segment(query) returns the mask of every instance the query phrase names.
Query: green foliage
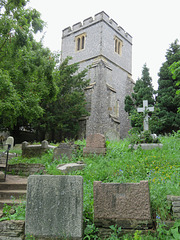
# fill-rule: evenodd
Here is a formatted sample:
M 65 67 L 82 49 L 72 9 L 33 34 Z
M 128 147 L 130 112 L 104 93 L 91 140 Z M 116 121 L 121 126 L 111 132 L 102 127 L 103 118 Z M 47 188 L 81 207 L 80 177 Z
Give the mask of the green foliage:
M 179 107 L 180 107 L 180 95 L 175 94 L 179 90 L 178 81 L 178 75 L 176 79 L 175 77 L 177 73 L 178 74 L 178 61 L 180 61 L 180 44 L 179 46 L 177 39 L 175 42 L 171 44 L 169 49 L 167 50 L 166 57 L 166 63 L 165 61 L 160 69 L 158 84 L 159 84 L 158 91 L 157 102 L 157 106 L 159 110 L 159 112 L 157 112 L 156 116 L 160 119 L 158 128 L 156 128 L 156 132 L 159 133 L 170 133 L 174 130 L 175 131 L 179 130 L 180 124 L 180 113 L 177 112 Z M 175 70 L 176 68 L 177 66 L 177 70 Z
M 40 17 L 40 13 L 34 9 L 25 8 L 28 1 L 23 0 L 19 1 L 15 0 L 11 1 L 6 0 L 0 2 L 0 12 L 1 16 L 0 21 L 0 95 L 0 128 L 8 130 L 18 138 L 18 134 L 19 128 L 23 126 L 28 128 L 32 122 L 42 116 L 44 111 L 42 104 L 43 101 L 49 102 L 56 94 L 56 87 L 53 80 L 52 73 L 55 66 L 55 61 L 49 49 L 43 48 L 42 42 L 38 43 L 33 39 L 33 34 L 43 29 L 44 24 Z
M 178 91 L 177 89 L 176 94 L 180 94 L 180 88 L 179 90 L 180 82 L 180 59 L 178 62 L 174 62 L 169 68 L 172 74 L 173 79 L 176 80 L 177 80 L 176 86 L 178 87 Z M 178 112 L 180 112 L 180 106 L 178 109 Z
M 86 103 L 85 98 L 84 88 L 89 84 L 89 80 L 84 79 L 88 70 L 86 69 L 78 73 L 79 65 L 77 64 L 69 64 L 70 57 L 67 57 L 54 72 L 53 76 L 58 89 L 57 99 L 54 101 L 45 105 L 45 112 L 43 118 L 39 121 L 38 125 L 43 126 L 45 132 L 49 135 L 49 139 L 52 141 L 56 140 L 57 141 L 61 141 L 67 138 L 75 138 L 77 134 L 79 128 L 79 124 L 78 119 L 84 115 L 87 115 L 88 113 L 85 108 Z
M 137 131 L 138 130 L 134 128 L 129 131 L 130 136 L 129 140 L 130 138 L 130 143 L 133 144 L 149 143 L 158 143 L 160 142 L 158 137 L 157 137 L 153 135 L 152 135 L 151 131 L 145 131 L 141 132 Z
M 83 214 L 85 221 L 86 228 L 85 233 L 85 239 L 97 239 L 97 230 L 93 224 L 93 216 L 94 212 L 93 207 L 94 202 L 93 199 L 93 182 L 96 181 L 120 183 L 132 182 L 136 183 L 142 180 L 148 180 L 149 184 L 151 205 L 152 211 L 157 217 L 157 222 L 159 218 L 158 229 L 157 234 L 149 234 L 145 236 L 141 233 L 139 231 L 135 232 L 134 236 L 126 235 L 118 238 L 121 239 L 127 240 L 136 239 L 140 239 L 145 240 L 158 239 L 162 240 L 167 239 L 177 239 L 179 223 L 177 220 L 174 226 L 169 230 L 164 226 L 163 222 L 166 220 L 172 220 L 171 209 L 167 201 L 167 195 L 180 195 L 180 165 L 179 161 L 180 141 L 180 132 L 178 131 L 169 136 L 159 137 L 163 147 L 162 149 L 142 150 L 143 149 L 132 150 L 128 148 L 130 141 L 128 138 L 120 141 L 106 141 L 107 149 L 107 154 L 104 156 L 99 156 L 95 155 L 83 157 L 81 152 L 72 161 L 77 162 L 78 160 L 84 162 L 87 166 L 82 170 L 74 171 L 69 174 L 76 175 L 81 175 L 83 178 L 83 197 L 84 199 Z M 56 169 L 56 165 L 67 162 L 67 158 L 57 161 L 52 161 L 53 154 L 51 151 L 40 158 L 24 159 L 20 157 L 12 159 L 10 162 L 19 162 L 40 163 L 45 164 L 48 174 L 62 175 L 60 171 Z M 118 231 L 113 231 L 114 237 L 113 239 L 117 239 L 115 235 Z M 85 143 L 86 142 L 82 141 L 82 148 Z
M 0 218 L 0 221 L 11 220 L 25 220 L 25 215 L 26 201 L 21 200 L 23 201 L 22 202 L 18 204 L 18 205 L 14 203 L 12 206 L 5 204 L 4 208 L 3 209 L 3 216 L 4 217 Z
M 119 235 L 121 231 L 121 227 L 117 228 L 119 227 L 116 225 L 114 226 L 113 224 L 111 227 L 110 225 L 110 229 L 114 232 L 111 233 L 111 236 L 106 240 L 118 240 L 119 239 Z
M 153 96 L 154 92 L 152 84 L 152 78 L 150 77 L 149 70 L 146 65 L 145 63 L 142 70 L 142 77 L 136 81 L 134 88 L 134 92 L 133 92 L 130 97 L 129 95 L 125 97 L 125 111 L 128 112 L 129 115 L 131 120 L 131 126 L 134 127 L 138 127 L 141 131 L 143 127 L 143 113 L 137 113 L 137 109 L 138 107 L 142 107 L 143 101 L 144 100 L 148 100 L 148 105 L 150 106 L 154 106 L 154 98 Z
M 87 240 L 86 239 L 88 240 L 95 239 L 93 240 L 97 239 L 95 240 L 101 239 L 96 235 L 98 234 L 98 230 L 94 224 L 89 221 L 89 219 L 87 219 L 85 220 L 86 226 L 84 232 L 84 236 L 83 240 Z

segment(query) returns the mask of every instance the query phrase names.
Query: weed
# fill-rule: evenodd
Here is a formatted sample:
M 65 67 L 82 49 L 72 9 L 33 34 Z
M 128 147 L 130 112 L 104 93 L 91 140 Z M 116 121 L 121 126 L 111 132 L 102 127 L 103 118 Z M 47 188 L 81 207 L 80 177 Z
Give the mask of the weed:
M 22 202 L 17 205 L 15 203 L 11 206 L 10 206 L 6 204 L 4 205 L 3 212 L 3 217 L 0 218 L 0 221 L 9 220 L 25 220 L 25 213 L 26 201 L 22 200 L 20 201 Z
M 119 235 L 121 231 L 121 227 L 116 226 L 118 225 L 113 226 L 115 225 L 111 225 L 110 228 L 113 232 L 112 231 L 111 236 L 106 240 L 118 240 L 119 239 Z
M 84 232 L 84 236 L 85 235 L 83 239 L 84 240 L 93 240 L 91 239 L 97 240 L 100 238 L 97 236 L 98 232 L 98 228 L 96 228 L 96 226 L 92 223 L 88 220 L 90 219 L 86 219 L 85 221 L 86 225 Z

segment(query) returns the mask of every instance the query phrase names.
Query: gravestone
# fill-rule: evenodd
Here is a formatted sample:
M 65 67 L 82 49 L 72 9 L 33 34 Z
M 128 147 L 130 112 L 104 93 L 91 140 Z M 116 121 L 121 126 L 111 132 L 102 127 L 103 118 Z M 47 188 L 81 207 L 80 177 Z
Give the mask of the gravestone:
M 106 147 L 105 136 L 99 133 L 95 134 L 93 134 L 89 135 L 86 139 L 86 146 L 83 150 L 83 154 L 85 155 L 90 154 L 105 154 L 106 152 Z
M 79 150 L 79 146 L 73 143 L 60 143 L 59 146 L 54 149 L 53 155 L 53 159 L 57 159 L 56 160 L 62 159 L 63 156 L 65 156 L 69 159 L 71 159 L 73 155 L 76 155 L 78 150 Z
M 47 239 L 45 238 L 56 239 L 75 239 L 77 240 L 82 239 L 83 223 L 83 178 L 80 176 L 40 176 L 31 175 L 28 179 L 27 194 L 26 218 L 25 227 L 25 233 L 41 239 Z
M 96 226 L 99 227 L 107 228 L 112 225 L 116 225 L 124 229 L 147 229 L 152 227 L 152 224 L 150 208 L 150 201 L 149 188 L 148 181 L 140 181 L 140 183 L 103 183 L 98 181 L 94 183 L 94 221 Z
M 143 100 L 143 108 L 137 108 L 138 113 L 139 112 L 141 112 L 145 113 L 144 122 L 143 120 L 143 125 L 144 131 L 148 131 L 149 130 L 148 117 L 149 119 L 148 113 L 145 112 L 148 111 L 153 112 L 154 111 L 154 107 L 148 107 L 148 100 Z
M 61 171 L 62 173 L 66 173 L 66 174 L 73 171 L 80 170 L 84 169 L 86 165 L 87 164 L 85 164 L 82 162 L 79 162 L 75 163 L 71 163 L 61 164 L 57 166 L 57 169 Z
M 11 149 L 13 149 L 14 143 L 14 138 L 11 136 L 9 136 L 6 141 L 5 145 L 8 146 L 6 145 L 11 145 Z

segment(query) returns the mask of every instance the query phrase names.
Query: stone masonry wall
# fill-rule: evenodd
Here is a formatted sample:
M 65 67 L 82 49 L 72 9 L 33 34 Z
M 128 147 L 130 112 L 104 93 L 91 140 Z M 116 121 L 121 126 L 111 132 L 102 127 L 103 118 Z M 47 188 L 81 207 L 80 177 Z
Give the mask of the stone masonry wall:
M 21 220 L 17 221 L 4 221 L 0 222 L 0 239 L 3 240 L 23 240 L 24 238 L 25 225 L 25 221 L 20 221 Z
M 62 59 L 64 59 L 68 56 L 72 56 L 71 63 L 80 62 L 80 70 L 83 70 L 85 67 L 93 65 L 102 59 L 107 64 L 108 68 L 98 72 L 91 68 L 89 70 L 87 78 L 91 78 L 91 84 L 96 82 L 96 86 L 94 86 L 94 92 L 97 85 L 98 81 L 104 80 L 108 84 L 114 88 L 116 92 L 116 99 L 118 100 L 120 128 L 116 129 L 117 133 L 111 136 L 117 139 L 118 134 L 121 138 L 125 137 L 130 127 L 128 116 L 124 109 L 124 99 L 127 94 L 131 93 L 134 85 L 132 78 L 132 37 L 112 19 L 104 12 L 97 13 L 94 18 L 87 18 L 81 23 L 74 24 L 72 28 L 69 27 L 63 30 L 62 43 Z M 93 125 L 94 116 L 97 115 L 97 118 L 103 119 L 102 124 L 107 124 L 109 128 L 112 128 L 112 123 L 109 119 L 108 111 L 103 112 L 102 110 L 98 113 L 100 106 L 107 104 L 106 100 L 107 96 L 107 91 L 103 91 L 103 87 L 101 84 L 101 88 L 98 92 L 99 96 L 98 101 L 94 107 L 95 98 L 91 98 L 91 115 L 93 115 L 92 120 L 90 116 L 87 125 L 87 130 L 86 135 L 94 133 L 93 127 L 89 128 L 88 125 Z M 76 36 L 85 33 L 85 48 L 79 51 L 76 51 L 75 42 Z M 115 52 L 115 36 L 123 42 L 122 53 L 121 56 Z M 106 135 L 106 133 L 101 131 L 103 127 L 99 126 L 98 131 L 95 131 Z

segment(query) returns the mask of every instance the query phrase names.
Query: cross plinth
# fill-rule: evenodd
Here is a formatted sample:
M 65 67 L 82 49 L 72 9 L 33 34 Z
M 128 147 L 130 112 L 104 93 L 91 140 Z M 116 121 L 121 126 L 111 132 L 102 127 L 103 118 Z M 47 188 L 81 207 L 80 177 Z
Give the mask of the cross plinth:
M 144 131 L 150 130 L 149 129 L 148 119 L 149 117 L 147 112 L 146 112 L 147 110 L 151 112 L 155 111 L 154 110 L 154 107 L 148 107 L 148 100 L 143 100 L 143 108 L 137 108 L 137 111 L 140 112 L 141 112 L 145 113 L 145 115 L 143 125 Z

